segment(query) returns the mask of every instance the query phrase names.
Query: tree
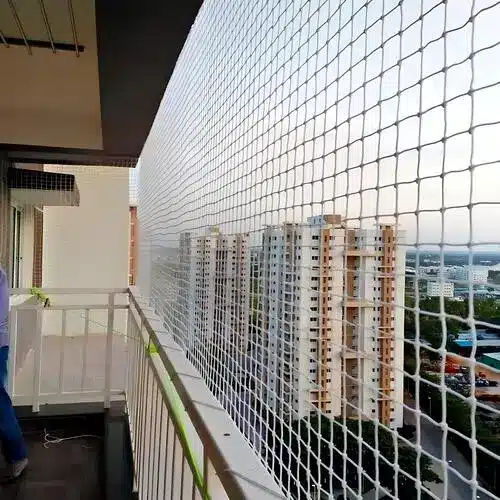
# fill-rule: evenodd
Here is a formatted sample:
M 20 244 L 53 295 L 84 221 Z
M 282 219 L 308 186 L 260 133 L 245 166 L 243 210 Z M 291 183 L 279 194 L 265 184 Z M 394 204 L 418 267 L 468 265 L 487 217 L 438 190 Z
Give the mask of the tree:
M 359 421 L 347 419 L 345 429 L 341 419 L 333 420 L 325 416 L 319 417 L 315 415 L 289 424 L 276 420 L 268 427 L 276 432 L 269 432 L 268 445 L 275 452 L 271 454 L 270 464 L 283 483 L 289 484 L 292 495 L 297 497 L 299 487 L 305 492 L 312 490 L 315 483 L 320 483 L 322 490 L 330 493 L 341 486 L 346 462 L 345 477 L 348 486 L 356 492 L 360 487 L 363 493 L 374 488 L 378 460 L 379 484 L 394 494 L 396 481 L 400 498 L 412 498 L 415 491 L 415 481 L 417 465 L 417 455 L 414 449 L 404 444 L 398 436 L 380 425 L 376 427 L 372 421 Z M 440 478 L 431 469 L 431 461 L 423 455 L 420 459 L 421 480 L 425 482 L 440 482 Z M 398 463 L 400 468 L 412 477 L 400 473 L 396 476 L 394 466 L 397 448 L 398 454 Z M 378 440 L 379 459 L 376 444 Z
M 491 271 L 491 269 L 488 273 L 488 280 L 496 284 L 500 284 L 500 271 Z
M 445 346 L 448 351 L 452 351 L 456 350 L 455 341 L 460 330 L 467 326 L 465 323 L 451 317 L 454 316 L 465 319 L 468 315 L 468 307 L 466 302 L 454 301 L 445 299 L 444 303 L 445 321 L 445 325 L 443 325 L 442 318 L 438 315 L 441 311 L 441 307 L 439 298 L 426 298 L 419 301 L 419 308 L 422 312 L 416 315 L 413 309 L 416 305 L 414 297 L 407 296 L 405 303 L 407 309 L 405 309 L 405 339 L 408 339 L 405 345 L 405 358 L 412 357 L 416 355 L 411 341 L 416 338 L 418 322 L 419 339 L 428 343 L 434 349 L 440 348 L 443 342 L 444 335 L 446 334 L 445 342 Z M 425 356 L 431 360 L 435 361 L 439 360 L 439 355 L 428 348 L 422 347 L 420 353 L 421 357 Z

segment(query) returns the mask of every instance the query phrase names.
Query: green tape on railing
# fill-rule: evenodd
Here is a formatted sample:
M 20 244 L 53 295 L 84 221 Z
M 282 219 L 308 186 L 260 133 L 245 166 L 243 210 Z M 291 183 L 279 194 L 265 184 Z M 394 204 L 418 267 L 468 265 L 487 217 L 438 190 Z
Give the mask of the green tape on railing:
M 184 407 L 175 387 L 170 377 L 167 375 L 164 381 L 165 391 L 169 399 L 170 405 L 172 409 L 172 413 L 171 418 L 175 420 L 179 429 L 181 434 L 178 438 L 183 440 L 186 445 L 191 463 L 192 463 L 195 470 L 193 472 L 193 478 L 205 500 L 211 500 L 208 491 L 204 491 L 204 479 L 203 474 L 198 467 L 194 451 L 191 447 L 189 441 L 183 416 L 185 415 Z M 159 357 L 158 348 L 154 345 L 150 343 L 146 347 L 147 352 L 152 358 L 154 354 Z
M 149 344 L 146 349 L 147 349 L 148 354 L 152 355 L 153 354 L 158 354 L 158 351 L 155 345 L 151 344 Z
M 44 307 L 50 307 L 50 301 L 49 297 L 44 294 L 41 289 L 34 287 L 30 289 L 30 294 L 35 297 L 39 300 L 44 303 Z

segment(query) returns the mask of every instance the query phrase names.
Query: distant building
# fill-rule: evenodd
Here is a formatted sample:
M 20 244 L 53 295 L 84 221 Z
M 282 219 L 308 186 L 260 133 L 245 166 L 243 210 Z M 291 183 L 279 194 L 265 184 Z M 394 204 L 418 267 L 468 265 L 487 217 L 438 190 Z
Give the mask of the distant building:
M 230 359 L 236 359 L 246 352 L 248 344 L 250 295 L 250 255 L 248 234 L 223 234 L 215 227 L 209 230 L 206 236 L 193 236 L 189 233 L 180 234 L 178 279 L 179 315 L 178 335 L 189 352 L 196 352 L 200 347 L 206 351 L 206 359 L 197 361 L 213 364 L 212 360 L 219 353 L 226 353 Z
M 129 285 L 135 285 L 136 283 L 138 246 L 139 243 L 138 238 L 138 228 L 137 209 L 137 205 L 130 205 L 129 208 L 130 239 L 129 243 L 130 247 L 129 250 Z
M 292 418 L 302 418 L 316 408 L 333 417 L 344 414 L 348 417 L 377 418 L 383 423 L 392 427 L 400 427 L 403 422 L 402 402 L 403 398 L 403 308 L 394 305 L 404 305 L 404 280 L 405 248 L 398 244 L 405 235 L 388 224 L 372 230 L 346 228 L 339 215 L 310 217 L 306 223 L 286 223 L 277 227 L 269 227 L 264 230 L 262 267 L 263 281 L 263 322 L 265 359 L 264 398 L 277 413 L 284 412 Z
M 486 284 L 488 280 L 488 276 L 489 268 L 486 266 L 461 266 L 459 267 L 452 267 L 448 269 L 448 278 L 457 281 L 461 281 L 470 283 L 475 284 Z
M 496 352 L 489 352 L 483 354 L 479 361 L 484 364 L 490 367 L 500 371 L 500 353 Z
M 500 340 L 493 338 L 489 338 L 482 340 L 461 340 L 459 339 L 454 341 L 457 350 L 459 354 L 465 357 L 469 357 L 472 355 L 472 351 L 475 350 L 476 358 L 486 353 L 496 352 L 500 352 Z
M 454 298 L 454 283 L 449 282 L 437 281 L 427 281 L 427 290 L 426 295 L 429 297 L 438 297 L 442 296 L 446 298 Z

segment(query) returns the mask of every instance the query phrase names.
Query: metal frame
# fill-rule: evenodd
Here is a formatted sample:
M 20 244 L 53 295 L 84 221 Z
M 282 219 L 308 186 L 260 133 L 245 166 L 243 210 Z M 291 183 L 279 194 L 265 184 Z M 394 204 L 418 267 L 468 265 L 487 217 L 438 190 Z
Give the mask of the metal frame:
M 53 37 L 52 32 L 48 18 L 44 2 L 44 0 L 39 0 L 39 3 L 42 16 L 44 21 L 46 32 L 48 37 L 54 54 L 56 53 L 56 48 L 55 46 Z
M 72 0 L 67 0 L 68 9 L 69 13 L 70 21 L 73 34 L 74 44 L 76 56 L 79 57 L 80 55 L 80 50 L 78 40 L 78 35 L 76 27 L 76 24 L 73 7 Z
M 9 208 L 10 210 L 9 218 L 10 222 L 9 233 L 9 265 L 10 269 L 9 278 L 11 287 L 13 284 L 11 280 L 13 277 L 10 273 L 13 273 L 15 268 L 14 247 L 18 246 L 17 250 L 18 256 L 18 268 L 16 276 L 16 280 L 18 284 L 23 284 L 23 263 L 24 241 L 25 212 L 23 207 L 14 200 L 11 199 Z M 19 242 L 15 241 L 17 236 L 16 230 L 19 232 L 18 236 Z M 17 227 L 17 215 L 19 218 L 19 227 Z
M 25 32 L 21 21 L 13 0 L 8 0 L 8 3 L 11 9 L 11 11 L 21 36 L 29 54 L 31 55 L 32 51 L 31 47 L 29 43 Z

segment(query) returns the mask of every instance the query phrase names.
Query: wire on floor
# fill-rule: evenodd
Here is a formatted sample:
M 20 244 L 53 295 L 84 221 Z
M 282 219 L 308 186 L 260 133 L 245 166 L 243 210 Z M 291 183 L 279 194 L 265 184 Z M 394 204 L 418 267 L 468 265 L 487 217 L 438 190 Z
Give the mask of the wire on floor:
M 101 439 L 101 437 L 96 435 L 88 434 L 84 434 L 73 436 L 63 438 L 52 435 L 48 432 L 46 428 L 44 428 L 44 442 L 43 444 L 44 448 L 48 448 L 52 444 L 56 445 L 66 441 L 79 439 L 86 438 L 90 438 Z M 88 446 L 83 446 L 86 447 Z

